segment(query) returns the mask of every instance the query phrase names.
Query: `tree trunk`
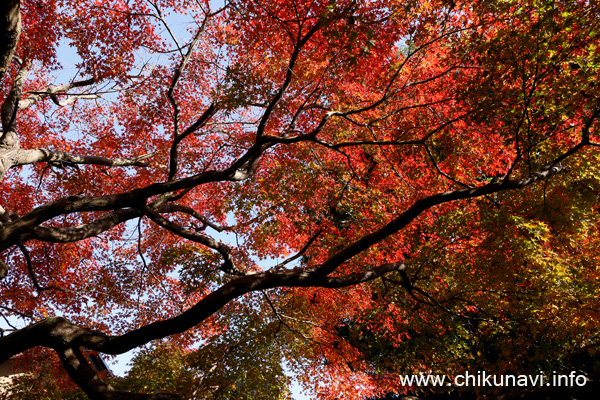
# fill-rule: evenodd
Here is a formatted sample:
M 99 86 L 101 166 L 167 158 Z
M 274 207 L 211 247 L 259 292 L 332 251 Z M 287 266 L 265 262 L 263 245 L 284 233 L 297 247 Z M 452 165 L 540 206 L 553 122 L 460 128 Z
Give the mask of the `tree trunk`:
M 8 70 L 18 43 L 21 31 L 20 0 L 5 0 L 0 3 L 0 82 Z

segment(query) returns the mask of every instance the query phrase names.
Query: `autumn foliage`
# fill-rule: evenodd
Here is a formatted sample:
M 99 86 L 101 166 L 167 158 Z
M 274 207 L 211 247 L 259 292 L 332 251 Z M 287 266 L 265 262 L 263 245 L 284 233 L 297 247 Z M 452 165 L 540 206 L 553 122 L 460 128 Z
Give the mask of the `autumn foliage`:
M 36 374 L 61 364 L 70 378 L 92 399 L 148 398 L 288 398 L 291 372 L 313 399 L 376 398 L 413 389 L 401 386 L 398 375 L 425 372 L 454 376 L 467 370 L 515 374 L 579 370 L 591 380 L 599 379 L 598 334 L 600 320 L 599 145 L 600 3 L 585 0 L 379 1 L 339 0 L 226 1 L 12 0 L 0 5 L 0 85 L 2 128 L 0 135 L 0 361 L 51 353 L 57 362 L 32 363 Z M 84 358 L 82 348 L 113 356 L 140 347 L 135 367 L 126 379 L 114 382 L 98 375 Z M 476 395 L 497 393 L 473 388 Z

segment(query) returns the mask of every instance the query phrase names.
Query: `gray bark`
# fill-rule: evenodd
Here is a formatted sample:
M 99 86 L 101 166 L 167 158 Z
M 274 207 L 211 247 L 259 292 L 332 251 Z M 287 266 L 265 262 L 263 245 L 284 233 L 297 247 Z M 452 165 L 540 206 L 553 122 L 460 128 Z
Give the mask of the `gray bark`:
M 14 55 L 19 39 L 21 31 L 20 0 L 7 0 L 0 2 L 0 83 L 8 70 Z

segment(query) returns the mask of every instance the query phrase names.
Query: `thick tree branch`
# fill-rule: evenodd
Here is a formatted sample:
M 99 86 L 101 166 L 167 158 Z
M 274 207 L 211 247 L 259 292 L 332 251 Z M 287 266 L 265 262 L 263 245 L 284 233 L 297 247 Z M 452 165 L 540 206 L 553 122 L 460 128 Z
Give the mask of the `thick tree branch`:
M 0 109 L 3 129 L 4 133 L 15 130 L 16 114 L 18 110 L 18 104 L 21 97 L 24 85 L 28 75 L 29 74 L 30 60 L 24 61 L 14 79 L 11 89 L 3 103 Z
M 60 317 L 49 318 L 12 333 L 0 339 L 0 362 L 35 346 L 43 346 L 57 349 L 82 346 L 109 354 L 120 354 L 150 341 L 183 332 L 200 323 L 234 299 L 250 292 L 279 287 L 306 287 L 315 286 L 331 288 L 340 288 L 372 280 L 403 267 L 402 263 L 392 263 L 376 267 L 368 271 L 337 277 L 318 277 L 314 273 L 298 270 L 275 272 L 265 272 L 236 278 L 205 297 L 190 309 L 172 318 L 150 324 L 120 336 L 110 337 L 102 333 L 79 327 Z
M 15 132 L 11 130 L 5 133 L 3 142 L 0 142 L 0 182 L 7 170 L 15 166 L 26 165 L 41 162 L 46 162 L 63 167 L 80 164 L 98 165 L 102 166 L 113 167 L 133 166 L 144 167 L 150 164 L 146 160 L 156 154 L 155 152 L 130 158 L 109 158 L 98 156 L 78 155 L 59 151 L 44 149 L 21 149 L 19 140 Z
M 65 106 L 72 103 L 76 100 L 81 98 L 86 99 L 95 99 L 101 96 L 98 94 L 88 94 L 82 93 L 72 94 L 66 93 L 71 89 L 79 87 L 83 87 L 91 85 L 95 83 L 96 79 L 92 78 L 86 80 L 73 82 L 66 84 L 55 86 L 50 86 L 43 91 L 39 92 L 28 92 L 28 96 L 18 102 L 18 110 L 22 110 L 30 107 L 36 103 L 46 98 L 50 97 L 54 103 L 60 106 Z M 60 101 L 57 95 L 67 95 L 70 97 L 66 100 Z
M 64 152 L 45 149 L 37 149 L 33 150 L 20 150 L 14 158 L 15 166 L 30 164 L 40 162 L 47 162 L 61 165 L 86 164 L 112 167 L 133 166 L 144 167 L 148 165 L 147 159 L 151 158 L 156 152 L 130 158 L 108 158 L 99 156 L 77 155 Z
M 64 368 L 71 379 L 93 400 L 108 400 L 110 392 L 115 390 L 104 382 L 95 372 L 91 367 L 82 353 L 79 348 L 68 347 L 63 349 L 57 349 L 57 352 Z
M 580 143 L 537 172 L 515 181 L 506 180 L 501 182 L 497 182 L 474 188 L 469 188 L 431 195 L 419 200 L 393 220 L 376 231 L 363 237 L 340 251 L 318 267 L 317 274 L 327 276 L 342 264 L 358 254 L 401 230 L 425 211 L 437 205 L 453 201 L 485 196 L 494 193 L 522 188 L 538 181 L 543 180 L 564 170 L 566 168 L 559 163 L 585 146 Z
M 208 171 L 189 177 L 167 182 L 153 184 L 146 187 L 119 194 L 100 196 L 68 196 L 36 208 L 28 213 L 5 225 L 0 230 L 0 251 L 7 249 L 16 243 L 20 237 L 41 224 L 60 215 L 66 215 L 78 212 L 93 211 L 111 211 L 117 209 L 130 207 L 143 208 L 150 197 L 213 182 L 234 181 L 244 180 L 249 176 L 246 172 L 229 168 L 222 171 Z
M 0 3 L 0 83 L 8 70 L 18 43 L 21 31 L 20 0 L 6 0 Z
M 99 235 L 124 222 L 143 216 L 143 212 L 137 209 L 129 208 L 125 208 L 116 210 L 105 215 L 92 222 L 70 227 L 53 227 L 40 225 L 22 237 L 24 241 L 35 239 L 42 241 L 56 243 L 68 243 L 82 240 Z M 208 226 L 217 231 L 220 232 L 233 228 L 220 226 L 212 222 L 192 208 L 187 206 L 177 204 L 167 203 L 158 207 L 157 212 L 162 213 L 171 213 L 182 212 L 195 218 L 201 222 L 204 226 Z
M 22 237 L 24 241 L 35 239 L 46 242 L 57 243 L 69 243 L 82 240 L 99 235 L 122 223 L 132 219 L 140 217 L 143 213 L 138 210 L 130 208 L 125 208 L 114 211 L 105 215 L 90 223 L 69 227 L 60 227 L 38 226 Z
M 157 393 L 147 394 L 116 391 L 111 385 L 102 380 L 89 364 L 87 359 L 79 348 L 69 348 L 57 350 L 58 354 L 63 366 L 71 379 L 93 400 L 181 400 L 180 396 L 174 394 L 162 393 Z

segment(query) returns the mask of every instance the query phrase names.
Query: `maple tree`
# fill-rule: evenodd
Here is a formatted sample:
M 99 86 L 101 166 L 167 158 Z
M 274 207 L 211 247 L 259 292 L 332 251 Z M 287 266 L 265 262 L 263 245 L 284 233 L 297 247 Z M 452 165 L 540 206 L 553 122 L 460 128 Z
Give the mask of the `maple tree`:
M 452 375 L 473 368 L 521 373 L 578 368 L 595 377 L 600 283 L 597 229 L 600 186 L 598 123 L 600 108 L 598 93 L 600 3 L 582 0 L 402 1 L 229 1 L 221 5 L 202 0 L 122 1 L 12 0 L 0 3 L 0 84 L 2 93 L 0 151 L 0 312 L 5 324 L 0 339 L 0 362 L 40 346 L 51 349 L 70 378 L 92 399 L 238 398 L 252 387 L 252 399 L 290 396 L 282 364 L 286 364 L 314 396 L 322 399 L 374 397 L 404 392 L 397 375 L 427 371 Z M 113 355 L 144 347 L 128 380 L 114 383 L 100 377 L 84 357 L 82 348 Z M 171 362 L 155 364 L 160 354 L 172 354 Z

